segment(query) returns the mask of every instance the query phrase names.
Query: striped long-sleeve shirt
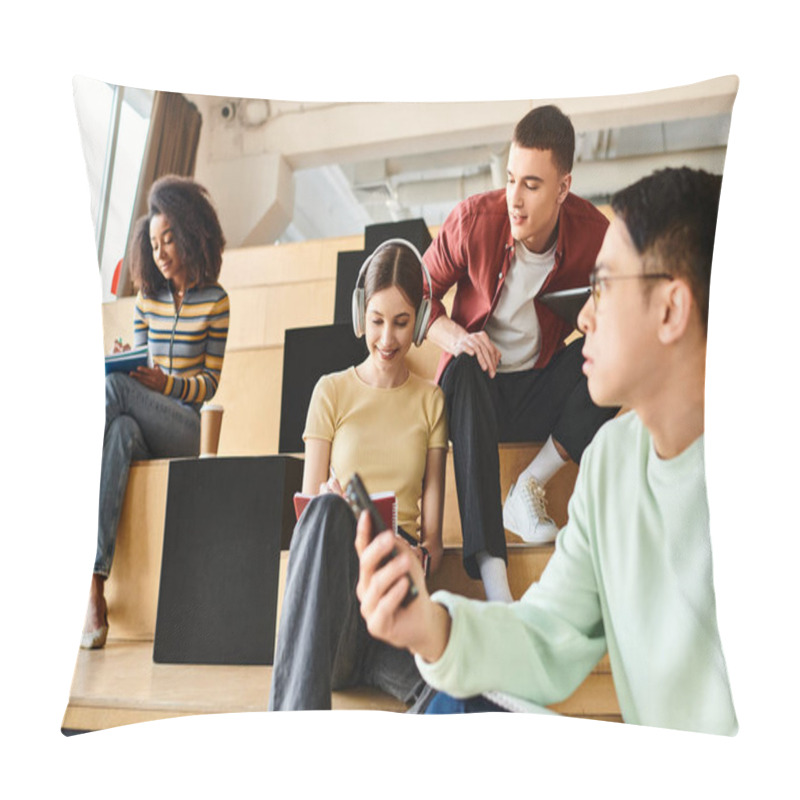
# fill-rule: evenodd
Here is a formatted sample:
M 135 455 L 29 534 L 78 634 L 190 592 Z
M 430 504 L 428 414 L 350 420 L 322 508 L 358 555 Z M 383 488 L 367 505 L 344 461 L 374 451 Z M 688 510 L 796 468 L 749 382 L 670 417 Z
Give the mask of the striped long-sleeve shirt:
M 227 338 L 229 321 L 229 298 L 224 289 L 218 284 L 199 288 L 188 288 L 181 307 L 177 314 L 170 289 L 166 288 L 153 296 L 145 296 L 140 292 L 136 301 L 134 317 L 134 346 L 147 344 L 152 364 L 157 365 L 166 373 L 167 379 L 164 394 L 198 408 L 215 394 L 219 383 Z

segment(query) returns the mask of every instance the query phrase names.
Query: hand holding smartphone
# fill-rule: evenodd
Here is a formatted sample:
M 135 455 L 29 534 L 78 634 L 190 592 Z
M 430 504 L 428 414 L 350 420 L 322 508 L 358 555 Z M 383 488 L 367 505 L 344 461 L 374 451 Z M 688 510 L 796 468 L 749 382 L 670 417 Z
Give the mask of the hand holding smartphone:
M 369 496 L 359 475 L 355 473 L 345 488 L 344 496 L 357 518 L 359 517 L 362 511 L 366 510 L 370 516 L 371 528 L 371 538 L 375 536 L 387 527 Z M 418 596 L 418 590 L 410 575 L 407 575 L 410 584 L 409 589 L 401 604 L 404 608 Z M 394 548 L 389 557 L 383 563 L 398 554 Z

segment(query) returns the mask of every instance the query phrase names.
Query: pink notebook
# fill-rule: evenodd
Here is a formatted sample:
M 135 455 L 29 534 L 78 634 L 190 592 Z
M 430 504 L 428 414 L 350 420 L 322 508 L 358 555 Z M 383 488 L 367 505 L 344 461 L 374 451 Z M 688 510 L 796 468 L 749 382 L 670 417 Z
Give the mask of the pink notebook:
M 387 529 L 392 530 L 396 535 L 397 531 L 397 500 L 394 492 L 380 492 L 382 493 L 371 494 L 370 497 L 384 521 Z M 293 495 L 296 518 L 299 519 L 306 506 L 313 496 L 306 495 L 298 492 Z

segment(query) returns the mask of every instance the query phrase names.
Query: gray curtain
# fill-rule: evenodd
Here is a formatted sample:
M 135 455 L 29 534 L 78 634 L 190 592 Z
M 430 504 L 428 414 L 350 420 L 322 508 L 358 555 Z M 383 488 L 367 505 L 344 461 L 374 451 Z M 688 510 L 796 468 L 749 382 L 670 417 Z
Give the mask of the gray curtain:
M 146 144 L 137 189 L 132 218 L 128 233 L 117 293 L 117 297 L 128 296 L 136 291 L 131 281 L 128 249 L 135 221 L 147 212 L 147 195 L 153 182 L 164 175 L 173 174 L 190 177 L 194 174 L 202 117 L 195 105 L 186 99 L 181 93 L 159 92 L 155 94 Z

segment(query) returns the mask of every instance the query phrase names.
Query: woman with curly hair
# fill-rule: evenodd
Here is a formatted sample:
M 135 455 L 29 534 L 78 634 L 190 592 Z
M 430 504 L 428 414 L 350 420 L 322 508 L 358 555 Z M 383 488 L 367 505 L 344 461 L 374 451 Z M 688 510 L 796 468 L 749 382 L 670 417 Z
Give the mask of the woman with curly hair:
M 81 645 L 85 649 L 103 648 L 108 634 L 107 608 L 103 587 L 112 565 L 120 513 L 126 489 L 130 464 L 134 460 L 196 456 L 199 451 L 201 406 L 215 394 L 220 378 L 229 324 L 229 299 L 218 281 L 225 239 L 206 189 L 189 178 L 166 176 L 154 182 L 148 196 L 149 213 L 137 221 L 131 245 L 132 273 L 139 288 L 134 315 L 134 346 L 148 345 L 148 365 L 129 373 L 110 373 L 106 378 L 106 419 L 102 458 L 97 552 Z

